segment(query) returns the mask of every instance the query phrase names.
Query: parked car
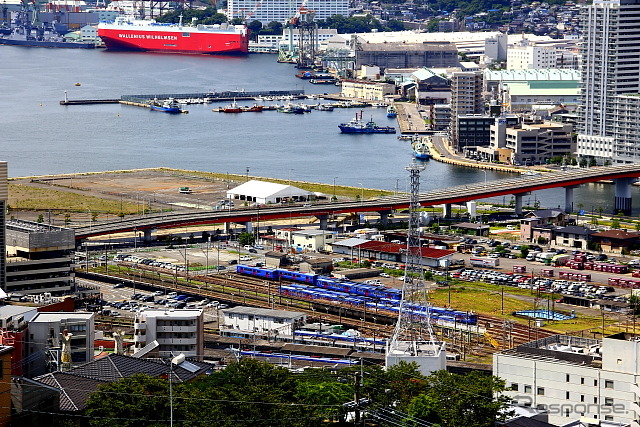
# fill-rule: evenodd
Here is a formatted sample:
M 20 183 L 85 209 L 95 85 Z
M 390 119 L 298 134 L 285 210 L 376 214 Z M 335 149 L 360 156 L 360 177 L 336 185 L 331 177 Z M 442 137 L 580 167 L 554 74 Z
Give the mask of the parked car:
M 257 253 L 257 250 L 253 248 L 250 248 L 248 251 L 251 253 Z
M 112 287 L 114 288 L 112 289 L 116 289 L 125 287 L 125 283 L 120 282 L 122 283 L 118 283 Z

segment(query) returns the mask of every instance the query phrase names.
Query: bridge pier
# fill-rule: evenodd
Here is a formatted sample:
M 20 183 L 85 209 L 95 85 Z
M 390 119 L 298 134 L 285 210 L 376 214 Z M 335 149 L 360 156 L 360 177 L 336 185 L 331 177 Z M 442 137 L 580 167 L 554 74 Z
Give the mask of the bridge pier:
M 443 218 L 451 218 L 452 209 L 452 205 L 450 204 L 444 204 L 442 205 L 443 209 Z
M 253 231 L 252 221 L 246 221 L 244 224 L 246 230 L 244 230 L 248 233 L 252 233 Z
M 380 223 L 386 226 L 389 222 L 389 217 L 393 212 L 393 210 L 386 210 L 382 211 L 377 212 L 380 216 Z
M 631 186 L 636 180 L 636 178 L 620 178 L 614 179 L 615 185 L 615 197 L 614 214 L 622 213 L 625 215 L 631 215 L 632 210 Z
M 328 217 L 330 217 L 326 214 L 322 214 L 320 215 L 315 215 L 316 217 L 319 221 L 319 226 L 320 230 L 327 230 L 328 226 Z
M 530 192 L 527 192 L 523 193 L 515 194 L 514 197 L 515 202 L 514 213 L 517 215 L 522 215 L 522 205 L 523 197 L 526 196 L 530 195 Z
M 147 243 L 151 242 L 152 238 L 152 229 L 144 229 L 143 232 L 143 240 L 146 244 Z
M 224 234 L 229 235 L 231 231 L 231 223 L 229 222 L 225 222 L 224 225 Z
M 567 186 L 569 187 L 564 187 L 565 189 L 565 205 L 564 209 L 565 213 L 571 213 L 573 210 L 573 189 L 578 187 L 576 186 Z

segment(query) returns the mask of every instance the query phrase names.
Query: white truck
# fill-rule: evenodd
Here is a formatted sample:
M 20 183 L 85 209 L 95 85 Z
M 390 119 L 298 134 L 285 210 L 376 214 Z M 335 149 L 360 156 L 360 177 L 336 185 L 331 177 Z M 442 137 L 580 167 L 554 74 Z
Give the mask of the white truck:
M 538 253 L 535 257 L 535 261 L 541 262 L 545 262 L 548 258 L 550 261 L 553 257 L 557 255 L 555 252 L 540 252 L 542 253 Z
M 489 258 L 471 257 L 470 260 L 470 265 L 476 267 L 484 267 L 482 268 L 491 267 L 496 267 L 500 265 L 500 261 L 499 258 Z

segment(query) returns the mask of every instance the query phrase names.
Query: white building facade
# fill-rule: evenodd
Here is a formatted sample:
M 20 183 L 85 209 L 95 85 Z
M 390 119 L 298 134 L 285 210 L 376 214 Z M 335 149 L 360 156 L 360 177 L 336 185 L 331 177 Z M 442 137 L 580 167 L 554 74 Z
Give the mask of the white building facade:
M 555 425 L 565 425 L 583 417 L 638 427 L 640 423 L 640 388 L 637 379 L 639 373 L 638 358 L 640 347 L 639 337 L 621 333 L 601 340 L 561 335 L 541 339 L 494 355 L 492 373 L 506 381 L 507 395 L 520 405 L 543 410 L 548 413 L 548 422 Z
M 298 325 L 303 325 L 306 321 L 306 314 L 298 312 L 241 306 L 237 306 L 232 308 L 222 310 L 224 318 L 221 328 L 221 334 L 225 336 L 257 336 L 266 337 L 277 339 L 278 336 L 283 337 L 292 337 L 295 330 Z
M 274 21 L 284 24 L 289 19 L 293 18 L 301 7 L 306 7 L 306 9 L 316 11 L 315 20 L 323 20 L 335 15 L 349 16 L 349 2 L 346 0 L 298 0 L 294 1 L 286 0 L 271 0 L 267 1 L 259 0 L 229 0 L 227 4 L 227 9 L 226 14 L 228 19 L 240 18 L 249 22 L 256 20 L 261 22 L 265 26 Z
M 204 348 L 204 317 L 202 309 L 188 309 L 168 310 L 146 310 L 136 315 L 134 323 L 134 347 L 136 353 L 155 341 L 159 344 L 145 355 L 163 358 L 171 358 L 181 353 L 188 357 L 202 360 Z
M 612 119 L 616 109 L 617 95 L 640 94 L 640 75 L 637 68 L 640 63 L 640 50 L 637 43 L 640 38 L 640 0 L 594 0 L 592 4 L 583 6 L 583 27 L 585 31 L 582 47 L 583 62 L 582 67 L 583 75 L 581 105 L 579 110 L 577 152 L 580 156 L 592 156 L 602 161 L 611 160 L 619 163 L 635 161 L 623 154 L 626 150 L 620 150 L 618 155 L 614 156 L 614 147 L 617 122 Z

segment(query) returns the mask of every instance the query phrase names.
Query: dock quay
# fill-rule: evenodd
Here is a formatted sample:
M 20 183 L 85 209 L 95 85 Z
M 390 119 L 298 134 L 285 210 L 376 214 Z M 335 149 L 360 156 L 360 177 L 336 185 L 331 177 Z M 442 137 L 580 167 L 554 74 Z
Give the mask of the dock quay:
M 86 100 L 64 100 L 60 101 L 60 105 L 81 105 L 102 104 L 115 104 L 120 103 L 121 99 L 88 99 Z
M 165 100 L 171 98 L 183 101 L 188 104 L 220 102 L 239 100 L 254 100 L 262 98 L 274 98 L 289 97 L 292 99 L 300 99 L 305 97 L 304 90 L 260 91 L 232 91 L 196 93 L 153 94 L 124 95 L 119 99 L 102 99 L 68 100 L 65 93 L 65 100 L 60 101 L 60 105 L 80 105 L 103 104 L 111 104 L 122 103 L 128 105 L 134 105 L 143 104 L 147 107 L 149 102 L 155 99 L 160 100 Z
M 425 122 L 420 113 L 417 106 L 411 103 L 395 103 L 397 114 L 397 119 L 401 134 L 429 134 L 433 133 L 432 131 L 427 129 Z

